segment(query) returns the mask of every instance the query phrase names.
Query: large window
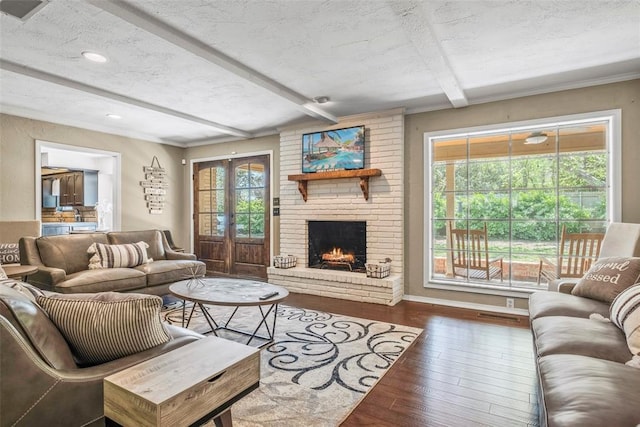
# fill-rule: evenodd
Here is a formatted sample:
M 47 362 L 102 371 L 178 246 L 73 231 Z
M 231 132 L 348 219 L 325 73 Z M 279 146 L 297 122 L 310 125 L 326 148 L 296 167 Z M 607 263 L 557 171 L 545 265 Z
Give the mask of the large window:
M 445 132 L 425 136 L 425 151 L 428 165 L 426 181 L 426 203 L 425 251 L 428 255 L 426 282 L 513 288 L 546 288 L 548 278 L 540 274 L 541 259 L 551 260 L 551 264 L 561 262 L 559 244 L 563 230 L 567 233 L 604 233 L 608 223 L 618 215 L 615 178 L 620 169 L 613 167 L 616 155 L 613 134 L 615 114 L 607 115 L 587 115 L 559 121 L 520 123 L 516 126 Z

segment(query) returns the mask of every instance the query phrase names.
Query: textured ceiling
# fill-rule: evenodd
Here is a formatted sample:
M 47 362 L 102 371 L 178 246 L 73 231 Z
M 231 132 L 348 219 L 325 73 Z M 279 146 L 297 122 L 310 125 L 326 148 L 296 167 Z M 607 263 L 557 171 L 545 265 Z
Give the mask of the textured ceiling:
M 0 112 L 182 146 L 187 146 L 274 133 L 279 126 L 312 119 L 329 124 L 341 116 L 400 107 L 412 112 L 457 107 L 519 96 L 630 79 L 640 77 L 640 1 L 570 0 L 523 1 L 274 0 L 141 0 L 119 1 L 97 0 L 52 0 L 25 21 L 4 14 L 0 15 Z M 91 63 L 80 56 L 82 51 L 97 51 L 110 59 L 104 64 Z M 331 102 L 317 105 L 312 98 L 327 95 Z M 122 116 L 120 120 L 108 119 L 108 112 Z

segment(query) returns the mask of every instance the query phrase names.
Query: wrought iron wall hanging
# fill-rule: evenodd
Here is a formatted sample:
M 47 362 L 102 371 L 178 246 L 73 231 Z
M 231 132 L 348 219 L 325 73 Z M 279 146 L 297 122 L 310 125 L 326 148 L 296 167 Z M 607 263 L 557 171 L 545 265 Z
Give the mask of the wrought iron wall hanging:
M 144 166 L 143 171 L 145 175 L 145 180 L 141 181 L 140 184 L 143 188 L 148 209 L 150 214 L 162 214 L 165 203 L 166 195 L 168 184 L 166 181 L 166 173 L 165 169 L 161 167 L 158 158 L 154 156 L 150 166 Z

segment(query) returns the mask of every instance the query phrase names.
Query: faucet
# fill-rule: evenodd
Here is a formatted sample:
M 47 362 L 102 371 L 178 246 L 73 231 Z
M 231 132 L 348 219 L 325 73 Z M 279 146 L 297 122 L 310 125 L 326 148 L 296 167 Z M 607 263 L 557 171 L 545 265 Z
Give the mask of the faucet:
M 75 213 L 74 218 L 76 222 L 81 222 L 82 219 L 80 213 L 79 209 L 75 208 L 74 211 Z

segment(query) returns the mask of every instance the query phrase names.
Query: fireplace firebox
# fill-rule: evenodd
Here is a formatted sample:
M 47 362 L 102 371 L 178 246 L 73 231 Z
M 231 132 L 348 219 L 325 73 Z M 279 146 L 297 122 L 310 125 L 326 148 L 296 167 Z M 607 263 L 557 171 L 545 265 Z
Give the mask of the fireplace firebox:
M 332 269 L 359 272 L 366 272 L 366 222 L 362 221 L 308 221 L 308 267 L 313 268 Z

